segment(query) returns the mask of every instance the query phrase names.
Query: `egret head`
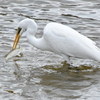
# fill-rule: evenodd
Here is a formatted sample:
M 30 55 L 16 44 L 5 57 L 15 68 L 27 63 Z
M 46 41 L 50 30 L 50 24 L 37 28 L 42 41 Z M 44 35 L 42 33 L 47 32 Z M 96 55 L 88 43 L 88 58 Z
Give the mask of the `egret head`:
M 36 33 L 37 29 L 37 25 L 34 20 L 27 18 L 23 20 L 18 24 L 18 26 L 16 34 L 14 41 L 13 47 L 11 48 L 16 49 L 16 47 L 22 34 L 25 32 L 27 32 L 34 35 Z

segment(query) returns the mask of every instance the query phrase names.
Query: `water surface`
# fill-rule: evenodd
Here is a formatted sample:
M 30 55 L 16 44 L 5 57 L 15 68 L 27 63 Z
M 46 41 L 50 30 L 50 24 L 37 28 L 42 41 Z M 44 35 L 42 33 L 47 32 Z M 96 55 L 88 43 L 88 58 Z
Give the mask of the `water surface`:
M 73 28 L 82 34 L 90 38 L 97 43 L 97 46 L 100 47 L 100 13 L 100 4 L 99 0 L 64 0 L 20 0 L 4 0 L 6 1 L 1 0 L 0 5 L 0 100 L 100 100 L 100 67 L 99 63 L 95 61 L 89 60 L 78 59 L 72 58 L 71 61 L 74 66 L 78 66 L 79 70 L 77 73 L 77 70 L 73 68 L 69 70 L 67 70 L 68 66 L 67 63 L 63 62 L 65 60 L 61 57 L 53 53 L 45 51 L 42 51 L 33 47 L 28 43 L 26 38 L 23 36 L 20 41 L 21 48 L 23 49 L 21 57 L 16 57 L 6 62 L 5 59 L 4 55 L 11 49 L 10 44 L 12 44 L 14 39 L 16 29 L 19 22 L 20 21 L 25 18 L 29 18 L 34 19 L 37 23 L 39 27 L 36 37 L 41 37 L 42 35 L 42 31 L 46 24 L 50 22 L 56 22 L 61 23 L 65 25 L 67 25 Z

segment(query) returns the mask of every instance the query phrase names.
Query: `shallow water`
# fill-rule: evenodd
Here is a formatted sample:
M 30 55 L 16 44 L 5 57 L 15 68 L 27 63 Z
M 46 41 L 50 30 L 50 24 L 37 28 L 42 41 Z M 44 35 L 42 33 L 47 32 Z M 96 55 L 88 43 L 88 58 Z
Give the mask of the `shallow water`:
M 0 5 L 0 100 L 100 100 L 100 67 L 99 63 L 91 60 L 76 59 L 72 58 L 71 61 L 74 66 L 78 66 L 78 71 L 74 68 L 67 70 L 69 65 L 65 63 L 63 58 L 53 53 L 39 50 L 29 44 L 24 36 L 21 38 L 20 43 L 22 49 L 22 54 L 20 57 L 16 57 L 6 62 L 5 59 L 4 55 L 6 55 L 9 51 L 11 47 L 10 46 L 13 42 L 15 34 L 15 31 L 20 20 L 21 20 L 28 17 L 34 19 L 37 23 L 39 27 L 37 34 L 37 38 L 42 36 L 42 31 L 45 25 L 49 22 L 58 22 L 69 26 L 75 29 L 82 34 L 90 38 L 97 43 L 97 46 L 100 47 L 100 24 L 99 26 L 100 20 L 100 4 L 99 0 L 56 0 L 20 0 L 4 0 L 6 1 L 1 0 Z

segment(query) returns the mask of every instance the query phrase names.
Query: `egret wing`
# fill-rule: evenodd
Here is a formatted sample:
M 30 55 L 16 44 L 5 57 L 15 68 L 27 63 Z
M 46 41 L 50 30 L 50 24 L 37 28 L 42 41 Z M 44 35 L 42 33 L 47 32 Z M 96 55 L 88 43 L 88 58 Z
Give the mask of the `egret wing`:
M 93 49 L 95 45 L 94 46 L 95 42 L 94 42 L 90 39 L 82 35 L 73 29 L 67 26 L 56 23 L 51 23 L 47 25 L 44 30 L 44 38 L 52 50 L 53 51 L 59 54 L 65 54 L 69 56 L 73 56 L 77 57 L 86 58 L 90 57 L 93 52 L 91 52 L 91 49 Z

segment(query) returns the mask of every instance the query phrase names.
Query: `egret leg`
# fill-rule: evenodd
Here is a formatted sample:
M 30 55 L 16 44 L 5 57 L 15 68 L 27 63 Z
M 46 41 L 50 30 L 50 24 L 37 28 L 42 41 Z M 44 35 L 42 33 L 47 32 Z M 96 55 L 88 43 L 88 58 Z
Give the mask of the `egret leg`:
M 70 61 L 70 56 L 66 55 L 62 55 L 65 60 L 66 60 L 68 65 L 68 69 L 65 71 L 72 70 L 77 70 L 75 71 L 79 72 L 79 68 L 77 66 L 73 66 Z
M 69 65 L 70 63 L 70 57 L 67 55 L 62 54 L 62 57 L 66 60 Z

